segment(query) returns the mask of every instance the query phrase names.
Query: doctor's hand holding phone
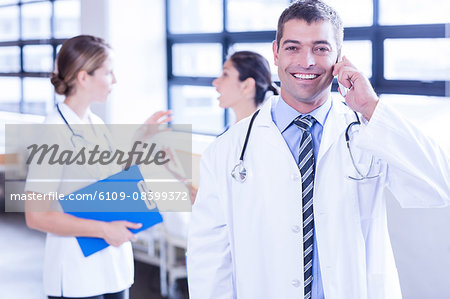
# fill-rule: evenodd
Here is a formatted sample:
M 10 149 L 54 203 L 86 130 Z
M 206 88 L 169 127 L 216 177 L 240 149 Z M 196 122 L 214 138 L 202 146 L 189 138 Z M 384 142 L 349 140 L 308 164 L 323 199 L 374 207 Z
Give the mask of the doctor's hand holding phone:
M 369 81 L 365 75 L 359 70 L 344 56 L 334 65 L 333 76 L 337 76 L 339 87 L 339 91 L 344 98 L 349 107 L 353 110 L 360 113 L 369 121 L 378 103 L 378 98 Z

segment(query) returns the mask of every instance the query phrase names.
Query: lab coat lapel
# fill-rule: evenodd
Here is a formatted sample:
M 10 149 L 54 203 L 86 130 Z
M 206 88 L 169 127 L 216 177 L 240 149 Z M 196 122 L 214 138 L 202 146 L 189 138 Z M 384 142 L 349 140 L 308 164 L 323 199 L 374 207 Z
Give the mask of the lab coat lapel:
M 324 127 L 316 165 L 319 165 L 322 158 L 328 151 L 333 144 L 339 140 L 345 132 L 348 124 L 347 123 L 351 122 L 354 115 L 352 111 L 348 107 L 338 100 L 333 100 L 333 104 Z M 279 96 L 273 96 L 264 103 L 259 114 L 256 118 L 254 124 L 255 127 L 264 127 L 270 130 L 271 135 L 265 135 L 268 137 L 264 142 L 272 144 L 284 150 L 286 150 L 285 153 L 290 153 L 289 149 L 286 143 L 278 129 L 274 123 L 272 118 L 271 111 L 272 106 L 275 105 L 278 100 L 280 100 Z
M 317 160 L 317 165 L 319 165 L 323 156 L 325 155 L 330 148 L 345 132 L 347 125 L 346 114 L 349 110 L 344 104 L 336 100 L 333 100 L 333 105 L 328 116 L 328 118 L 323 129 L 323 132 Z
M 296 165 L 295 159 L 293 157 L 287 144 L 278 128 L 275 124 L 272 117 L 272 108 L 277 102 L 281 98 L 278 96 L 272 96 L 262 106 L 258 115 L 255 119 L 253 127 L 261 129 L 258 140 L 261 144 L 261 151 L 265 151 L 269 149 L 267 146 L 270 145 L 281 155 L 285 155 L 287 157 L 291 157 L 293 165 Z M 252 130 L 251 134 L 255 134 Z
M 279 96 L 273 96 L 266 101 L 265 101 L 263 105 L 261 106 L 260 111 L 258 115 L 255 119 L 254 124 L 255 127 L 270 127 L 274 125 L 271 113 L 271 108 L 276 104 L 279 99 Z

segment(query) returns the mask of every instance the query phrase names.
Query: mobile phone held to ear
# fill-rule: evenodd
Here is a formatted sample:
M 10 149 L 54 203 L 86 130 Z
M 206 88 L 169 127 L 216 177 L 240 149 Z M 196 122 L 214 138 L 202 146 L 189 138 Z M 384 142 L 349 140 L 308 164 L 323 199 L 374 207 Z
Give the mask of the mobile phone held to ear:
M 351 84 L 350 88 L 346 88 L 340 81 L 339 83 L 339 79 L 336 75 L 336 78 L 338 83 L 340 94 L 345 98 L 348 92 L 353 86 L 352 82 L 349 79 L 350 84 Z M 338 59 L 337 57 L 337 62 L 338 62 L 342 61 L 342 57 L 339 55 Z
M 339 90 L 341 95 L 345 98 L 347 94 L 349 89 L 345 87 L 338 81 Z

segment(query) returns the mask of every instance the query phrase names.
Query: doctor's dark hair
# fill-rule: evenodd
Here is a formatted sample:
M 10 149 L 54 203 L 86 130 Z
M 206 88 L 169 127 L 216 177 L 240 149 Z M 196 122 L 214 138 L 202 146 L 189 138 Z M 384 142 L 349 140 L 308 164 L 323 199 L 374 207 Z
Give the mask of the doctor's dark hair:
M 254 98 L 256 106 L 260 105 L 264 100 L 267 91 L 271 91 L 275 95 L 279 94 L 277 89 L 271 79 L 271 73 L 269 64 L 267 60 L 261 55 L 255 52 L 249 51 L 239 51 L 232 54 L 229 58 L 231 62 L 238 72 L 240 81 L 244 81 L 248 78 L 253 78 L 255 81 L 255 98 Z
M 87 72 L 89 75 L 93 75 L 94 71 L 101 67 L 104 62 L 108 58 L 111 47 L 101 38 L 89 35 L 80 35 L 65 41 L 62 46 L 57 56 L 55 63 L 55 68 L 50 77 L 52 85 L 54 85 L 55 91 L 58 94 L 67 96 L 73 94 L 78 73 L 83 70 Z
M 277 27 L 276 40 L 277 46 L 279 49 L 281 39 L 283 35 L 284 24 L 290 20 L 294 19 L 303 20 L 309 24 L 316 22 L 327 21 L 331 23 L 334 29 L 337 46 L 338 55 L 340 55 L 343 39 L 343 24 L 341 19 L 337 12 L 331 7 L 325 3 L 319 0 L 298 0 L 291 3 L 289 7 L 285 9 L 279 18 Z

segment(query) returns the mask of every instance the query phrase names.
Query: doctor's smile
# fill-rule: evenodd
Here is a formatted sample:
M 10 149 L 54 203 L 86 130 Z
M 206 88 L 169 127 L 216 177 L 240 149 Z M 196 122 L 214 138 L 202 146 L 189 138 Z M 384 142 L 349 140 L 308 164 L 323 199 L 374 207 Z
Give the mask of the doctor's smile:
M 313 80 L 315 79 L 320 76 L 316 74 L 305 73 L 307 74 L 299 73 L 292 73 L 293 76 L 298 79 L 305 80 Z

